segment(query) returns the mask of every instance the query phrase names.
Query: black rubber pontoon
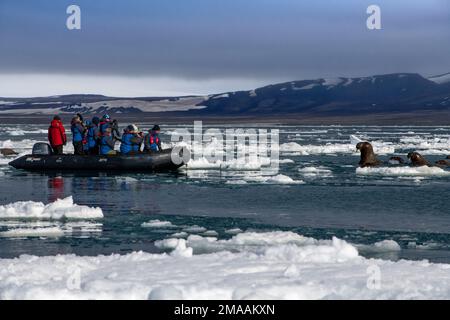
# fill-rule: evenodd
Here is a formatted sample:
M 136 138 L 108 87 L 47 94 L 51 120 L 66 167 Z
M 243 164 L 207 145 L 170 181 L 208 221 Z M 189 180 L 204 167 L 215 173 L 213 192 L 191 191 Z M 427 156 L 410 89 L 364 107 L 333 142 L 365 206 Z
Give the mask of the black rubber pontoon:
M 22 169 L 30 171 L 38 171 L 42 172 L 49 171 L 76 171 L 81 170 L 110 171 L 129 171 L 152 172 L 158 172 L 173 171 L 185 164 L 182 160 L 178 165 L 172 161 L 172 148 L 155 153 L 130 155 L 87 155 L 83 156 L 70 154 L 58 155 L 44 155 L 32 154 L 23 156 L 8 163 L 16 169 Z M 181 148 L 177 151 L 181 157 L 185 159 L 187 149 Z

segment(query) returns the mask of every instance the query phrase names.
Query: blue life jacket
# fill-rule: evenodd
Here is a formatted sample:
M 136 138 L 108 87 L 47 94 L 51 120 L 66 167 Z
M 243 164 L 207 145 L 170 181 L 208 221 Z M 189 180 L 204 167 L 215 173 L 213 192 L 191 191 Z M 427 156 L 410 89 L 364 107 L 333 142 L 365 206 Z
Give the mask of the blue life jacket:
M 73 142 L 79 142 L 83 141 L 83 133 L 80 129 L 78 125 L 72 123 L 71 130 L 73 136 L 72 138 Z
M 101 134 L 104 134 L 106 130 L 106 129 L 111 127 L 111 124 L 112 123 L 103 121 L 99 123 L 99 129 Z
M 132 143 L 132 151 L 136 153 L 138 153 L 140 150 L 140 144 Z
M 98 131 L 98 127 L 94 125 L 93 125 L 89 127 L 87 134 L 87 145 L 89 149 L 94 148 L 96 147 L 97 143 Z
M 100 141 L 100 148 L 99 152 L 101 155 L 105 155 L 109 153 L 109 152 L 113 150 L 114 149 L 110 147 L 107 142 L 109 140 L 113 138 L 110 136 L 103 136 Z
M 121 138 L 122 142 L 120 148 L 120 152 L 123 154 L 127 154 L 133 151 L 133 145 L 131 141 L 132 137 L 133 139 L 133 134 L 129 133 L 124 133 Z
M 158 134 L 152 133 L 151 133 L 146 136 L 146 146 L 150 148 L 151 151 L 159 151 L 159 146 L 160 140 Z

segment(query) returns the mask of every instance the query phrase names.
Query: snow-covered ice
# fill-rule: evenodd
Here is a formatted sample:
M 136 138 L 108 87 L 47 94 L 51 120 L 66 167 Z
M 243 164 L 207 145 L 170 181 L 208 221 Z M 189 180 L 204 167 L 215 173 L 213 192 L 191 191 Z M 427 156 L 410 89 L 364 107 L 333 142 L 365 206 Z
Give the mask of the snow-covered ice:
M 141 225 L 142 227 L 151 228 L 162 228 L 173 227 L 177 227 L 174 225 L 169 221 L 163 221 L 156 219 L 155 220 L 151 220 L 147 222 L 142 223 Z
M 46 205 L 42 202 L 26 201 L 21 201 L 4 205 L 0 205 L 0 219 L 11 218 L 49 219 L 61 219 L 65 218 L 70 219 L 96 219 L 104 217 L 101 208 L 78 205 L 73 202 L 72 195 L 64 199 L 59 199 L 52 203 Z
M 44 227 L 40 228 L 14 228 L 6 231 L 0 232 L 0 237 L 11 237 L 9 238 L 18 237 L 60 237 L 64 235 L 64 230 L 58 227 Z
M 69 255 L 42 257 L 24 255 L 16 259 L 0 259 L 0 299 L 220 299 L 438 299 L 450 299 L 450 265 L 430 263 L 426 261 L 411 261 L 401 260 L 396 262 L 376 259 L 367 259 L 359 256 L 356 248 L 345 241 L 336 238 L 321 241 L 305 237 L 289 232 L 269 232 L 265 233 L 241 233 L 228 240 L 192 236 L 187 239 L 168 239 L 164 242 L 169 254 L 155 254 L 136 252 L 124 255 L 96 256 L 92 257 Z M 199 247 L 208 249 L 202 254 L 195 254 Z M 374 280 L 373 270 L 377 271 L 378 278 Z
M 379 176 L 398 176 L 415 177 L 434 176 L 441 177 L 446 176 L 450 176 L 450 172 L 437 167 L 422 166 L 420 167 L 408 167 L 374 167 L 356 168 L 356 175 Z
M 186 226 L 183 230 L 184 232 L 193 233 L 200 233 L 205 232 L 208 230 L 204 227 L 196 225 L 191 225 L 193 226 Z
M 322 166 L 316 167 L 311 167 L 304 167 L 297 170 L 305 177 L 312 178 L 320 177 L 324 177 L 329 178 L 333 176 L 331 170 L 325 167 L 320 167 Z
M 281 184 L 279 185 L 287 184 L 285 185 L 292 184 L 304 184 L 305 182 L 301 180 L 295 180 L 290 177 L 286 175 L 280 174 L 276 175 L 248 175 L 243 177 L 244 180 L 235 180 L 239 182 L 237 184 L 241 183 L 245 184 L 248 182 L 254 182 L 268 184 Z

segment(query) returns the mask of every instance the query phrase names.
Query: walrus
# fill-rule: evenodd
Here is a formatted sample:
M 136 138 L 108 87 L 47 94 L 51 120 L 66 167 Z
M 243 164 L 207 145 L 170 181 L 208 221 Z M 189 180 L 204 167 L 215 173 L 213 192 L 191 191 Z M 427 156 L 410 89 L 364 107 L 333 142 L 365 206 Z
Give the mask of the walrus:
M 409 158 L 411 162 L 411 165 L 416 166 L 429 166 L 430 164 L 424 157 L 417 152 L 409 152 L 407 156 L 408 160 Z
M 377 159 L 372 146 L 369 142 L 360 142 L 356 144 L 356 149 L 360 151 L 361 155 L 359 165 L 361 167 L 369 167 L 376 166 L 382 163 L 381 161 Z
M 17 155 L 19 154 L 12 149 L 8 148 L 0 148 L 0 153 L 4 156 L 10 156 Z
M 390 157 L 389 162 L 391 164 L 404 164 L 405 162 L 405 161 L 402 157 L 396 156 L 392 156 L 394 157 Z
M 450 166 L 450 161 L 444 160 L 439 160 L 435 162 L 435 165 L 441 167 L 443 167 Z

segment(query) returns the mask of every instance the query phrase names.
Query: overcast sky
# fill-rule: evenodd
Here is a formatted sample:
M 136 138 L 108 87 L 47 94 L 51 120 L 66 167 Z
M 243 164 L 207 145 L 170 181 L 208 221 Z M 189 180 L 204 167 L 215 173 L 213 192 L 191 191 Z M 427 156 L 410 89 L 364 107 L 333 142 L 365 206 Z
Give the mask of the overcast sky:
M 241 89 L 249 89 L 274 82 L 336 76 L 359 76 L 397 72 L 417 72 L 427 76 L 450 72 L 450 1 L 444 0 L 233 0 L 0 0 L 0 96 L 40 96 L 73 93 L 97 93 L 115 96 L 145 96 L 213 93 Z M 382 12 L 382 30 L 371 31 L 366 28 L 366 9 L 371 4 L 380 5 Z M 66 27 L 66 9 L 71 3 L 81 6 L 81 30 L 69 31 Z

